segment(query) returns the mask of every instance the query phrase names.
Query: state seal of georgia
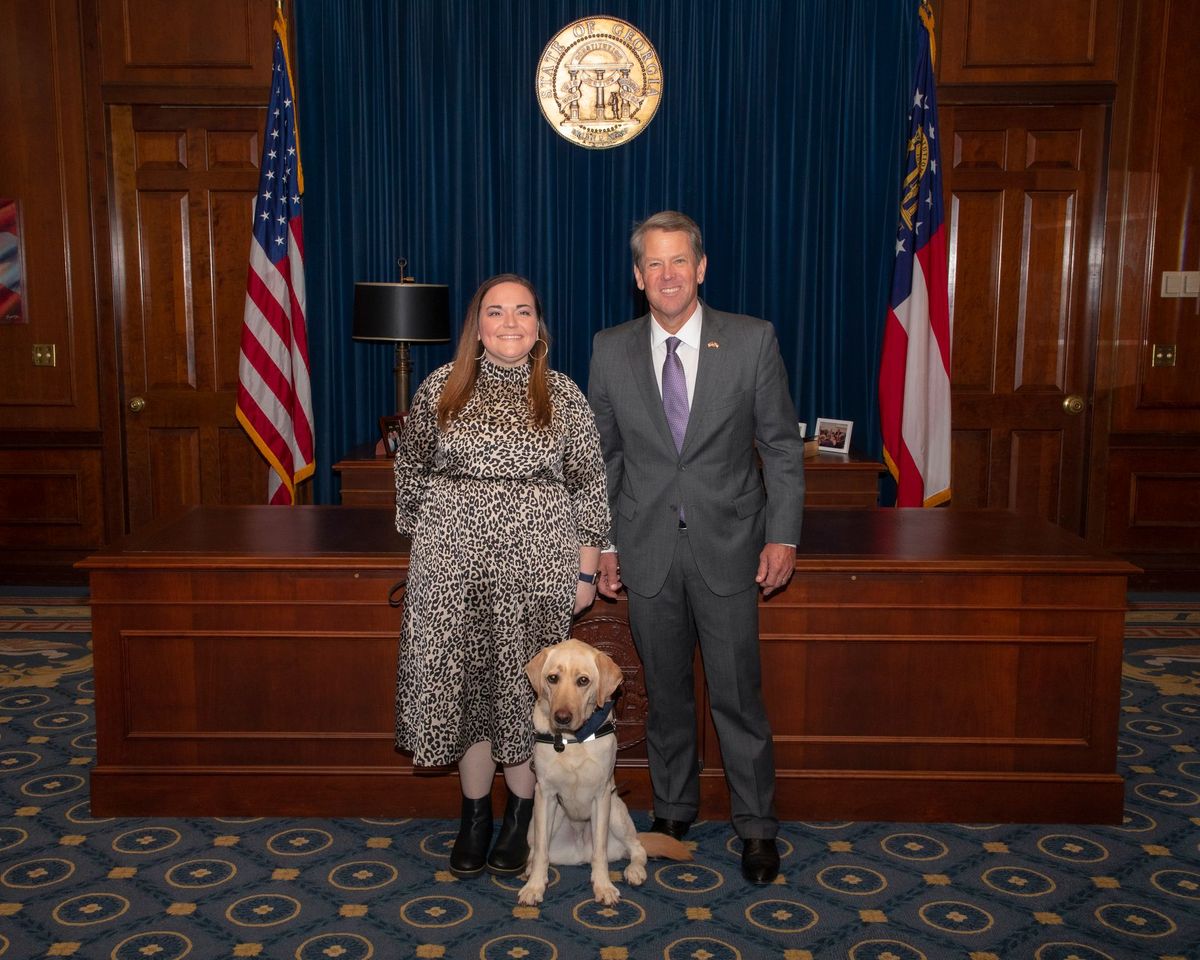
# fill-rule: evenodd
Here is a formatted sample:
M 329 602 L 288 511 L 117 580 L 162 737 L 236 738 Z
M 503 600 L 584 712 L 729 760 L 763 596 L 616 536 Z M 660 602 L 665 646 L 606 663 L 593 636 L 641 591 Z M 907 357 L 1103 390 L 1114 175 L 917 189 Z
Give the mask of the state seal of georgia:
M 663 81 L 660 61 L 654 47 L 641 31 L 623 20 L 607 17 L 587 17 L 566 25 L 546 45 L 537 65 L 536 84 L 537 98 L 546 120 L 563 138 L 589 149 L 609 149 L 635 137 L 649 124 L 659 105 Z

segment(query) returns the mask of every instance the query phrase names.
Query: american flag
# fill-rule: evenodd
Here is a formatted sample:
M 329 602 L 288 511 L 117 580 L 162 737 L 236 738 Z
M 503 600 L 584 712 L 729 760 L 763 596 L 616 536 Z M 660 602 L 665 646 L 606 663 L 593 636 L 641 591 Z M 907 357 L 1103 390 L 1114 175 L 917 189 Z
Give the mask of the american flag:
M 909 136 L 900 203 L 900 222 L 896 241 L 891 294 L 885 326 L 879 385 L 879 399 L 885 460 L 898 485 L 896 506 L 935 506 L 950 500 L 951 324 L 948 302 L 948 272 L 939 158 L 933 61 L 933 15 L 928 0 L 921 0 L 919 12 L 924 26 L 909 113 Z
M 296 485 L 314 473 L 314 436 L 307 343 L 301 195 L 303 186 L 292 77 L 287 55 L 287 30 L 282 11 L 277 8 L 274 23 L 273 73 L 250 252 L 240 358 L 236 416 L 271 467 L 266 499 L 272 504 L 295 504 Z

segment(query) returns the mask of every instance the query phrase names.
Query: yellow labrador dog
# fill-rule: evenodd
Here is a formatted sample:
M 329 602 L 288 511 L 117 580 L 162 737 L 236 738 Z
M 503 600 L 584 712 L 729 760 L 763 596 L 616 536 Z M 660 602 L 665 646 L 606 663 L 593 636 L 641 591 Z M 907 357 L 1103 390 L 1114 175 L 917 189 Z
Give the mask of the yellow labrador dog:
M 570 639 L 541 651 L 526 667 L 526 673 L 538 696 L 533 712 L 536 785 L 529 839 L 530 859 L 523 877 L 527 881 L 517 897 L 522 905 L 535 905 L 543 901 L 550 863 L 564 865 L 591 864 L 591 881 L 596 901 L 611 905 L 619 902 L 620 894 L 610 879 L 609 861 L 629 858 L 623 877 L 634 887 L 645 882 L 647 855 L 680 860 L 692 860 L 690 852 L 680 841 L 662 834 L 637 832 L 624 802 L 617 796 L 614 778 L 617 743 L 613 724 L 606 719 L 612 696 L 623 678 L 619 667 L 609 656 L 581 641 Z

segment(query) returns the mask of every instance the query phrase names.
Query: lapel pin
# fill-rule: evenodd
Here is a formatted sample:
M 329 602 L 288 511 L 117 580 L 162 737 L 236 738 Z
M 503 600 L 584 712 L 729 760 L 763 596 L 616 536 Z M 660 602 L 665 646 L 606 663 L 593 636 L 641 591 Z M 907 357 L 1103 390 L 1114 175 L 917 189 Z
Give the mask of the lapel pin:
M 711 340 L 707 342 L 707 348 L 712 349 L 719 349 L 719 344 L 716 340 Z

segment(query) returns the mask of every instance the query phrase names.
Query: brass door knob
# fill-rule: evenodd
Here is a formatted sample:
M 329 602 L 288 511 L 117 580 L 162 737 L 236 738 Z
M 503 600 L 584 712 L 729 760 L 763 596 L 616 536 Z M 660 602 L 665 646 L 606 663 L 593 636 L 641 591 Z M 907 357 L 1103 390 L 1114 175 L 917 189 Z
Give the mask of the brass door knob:
M 137 413 L 144 409 L 146 402 L 141 396 L 131 398 L 128 405 L 132 412 Z
M 1065 412 L 1070 415 L 1079 415 L 1083 410 L 1085 405 L 1083 399 L 1078 395 L 1069 395 L 1063 401 L 1062 405 Z

